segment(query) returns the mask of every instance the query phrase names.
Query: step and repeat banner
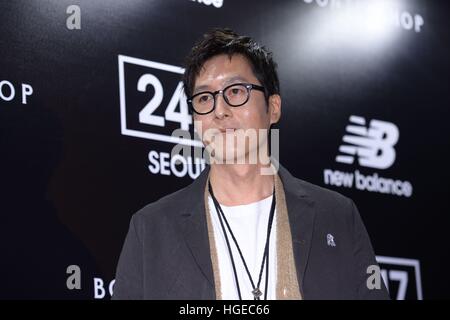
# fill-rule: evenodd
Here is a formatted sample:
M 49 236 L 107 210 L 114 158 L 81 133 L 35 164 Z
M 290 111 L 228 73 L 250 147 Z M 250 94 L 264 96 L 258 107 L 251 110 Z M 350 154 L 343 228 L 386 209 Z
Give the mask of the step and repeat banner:
M 448 40 L 450 10 L 444 1 L 406 0 L 347 0 L 151 0 L 2 0 L 0 7 L 0 299 L 109 299 L 114 289 L 115 269 L 132 214 L 145 205 L 190 184 L 206 166 L 199 154 L 189 158 L 171 157 L 171 150 L 178 143 L 193 147 L 201 147 L 197 141 L 173 133 L 192 132 L 193 123 L 181 84 L 184 58 L 196 40 L 212 27 L 229 27 L 241 34 L 249 35 L 272 50 L 279 67 L 283 113 L 279 128 L 279 160 L 295 176 L 346 195 L 355 201 L 368 230 L 386 283 L 393 299 L 422 299 L 449 298 L 448 285 L 450 212 L 449 195 L 450 44 Z

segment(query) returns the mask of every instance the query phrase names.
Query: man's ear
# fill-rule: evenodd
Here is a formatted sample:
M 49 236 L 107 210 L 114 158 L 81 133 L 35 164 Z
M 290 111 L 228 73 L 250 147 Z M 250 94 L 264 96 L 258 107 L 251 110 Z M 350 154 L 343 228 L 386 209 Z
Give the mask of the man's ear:
M 269 98 L 268 104 L 269 108 L 268 110 L 270 118 L 270 124 L 273 124 L 278 122 L 281 116 L 281 96 L 277 94 L 272 94 Z

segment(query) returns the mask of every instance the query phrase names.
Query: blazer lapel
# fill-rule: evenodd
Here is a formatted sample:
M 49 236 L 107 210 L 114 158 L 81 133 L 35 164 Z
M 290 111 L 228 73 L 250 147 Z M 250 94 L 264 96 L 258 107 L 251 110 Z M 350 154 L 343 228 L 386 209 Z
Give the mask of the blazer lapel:
M 207 166 L 197 179 L 189 186 L 189 197 L 180 215 L 180 224 L 184 238 L 195 261 L 204 277 L 208 282 L 208 287 L 212 290 L 206 294 L 212 299 L 215 299 L 215 288 L 213 271 L 210 252 L 209 242 L 205 212 L 204 198 L 204 189 L 206 185 L 206 181 L 209 171 L 209 166 Z M 297 276 L 302 296 L 304 299 L 303 284 L 304 276 L 307 265 L 312 240 L 315 214 L 315 205 L 313 200 L 309 198 L 300 182 L 291 175 L 285 168 L 280 165 L 278 171 L 284 187 L 293 244 L 294 256 L 297 272 Z
M 313 233 L 315 213 L 315 204 L 313 200 L 309 198 L 301 184 L 285 169 L 280 165 L 279 173 L 284 187 L 292 238 L 292 242 L 297 272 L 297 277 L 299 282 L 299 286 L 303 298 L 305 298 L 303 290 L 303 283 L 305 271 L 307 266 Z
M 204 190 L 209 169 L 208 166 L 193 183 L 189 187 L 189 196 L 181 213 L 180 218 L 180 223 L 184 239 L 193 257 L 201 272 L 208 282 L 211 290 L 211 295 L 210 299 L 215 299 L 214 278 L 210 252 L 209 242 L 205 212 L 204 197 Z

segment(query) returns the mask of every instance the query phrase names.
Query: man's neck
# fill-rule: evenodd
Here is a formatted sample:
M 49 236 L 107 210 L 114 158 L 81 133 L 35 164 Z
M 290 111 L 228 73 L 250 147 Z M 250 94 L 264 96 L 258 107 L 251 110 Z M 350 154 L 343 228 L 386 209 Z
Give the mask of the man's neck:
M 261 169 L 266 166 L 259 164 L 212 164 L 210 171 L 210 180 L 216 199 L 222 204 L 228 206 L 242 205 L 256 202 L 268 197 L 272 194 L 274 186 L 274 179 L 273 175 L 265 175 L 261 174 Z

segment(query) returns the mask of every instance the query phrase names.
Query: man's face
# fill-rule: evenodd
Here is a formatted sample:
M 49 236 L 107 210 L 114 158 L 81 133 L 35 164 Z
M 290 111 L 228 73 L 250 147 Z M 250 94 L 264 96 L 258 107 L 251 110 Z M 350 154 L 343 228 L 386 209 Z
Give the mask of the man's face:
M 251 152 L 255 152 L 261 145 L 266 143 L 267 139 L 263 138 L 242 148 L 238 142 L 238 137 L 253 130 L 258 138 L 260 129 L 269 129 L 271 125 L 279 120 L 281 104 L 280 97 L 276 95 L 270 96 L 268 104 L 265 99 L 264 92 L 256 90 L 251 90 L 249 100 L 244 105 L 237 107 L 231 107 L 224 100 L 221 94 L 216 95 L 215 109 L 211 113 L 204 115 L 193 114 L 197 132 L 201 132 L 203 141 L 206 146 L 214 143 L 216 152 L 215 156 L 222 159 L 239 158 L 246 156 Z M 193 94 L 205 91 L 212 91 L 221 90 L 232 84 L 239 83 L 246 83 L 262 85 L 253 73 L 249 61 L 242 55 L 233 55 L 230 60 L 229 55 L 221 54 L 213 57 L 205 62 L 195 82 Z M 218 149 L 217 138 L 223 139 L 223 148 Z M 198 125 L 202 125 L 199 131 Z M 215 134 L 205 134 L 211 132 Z

